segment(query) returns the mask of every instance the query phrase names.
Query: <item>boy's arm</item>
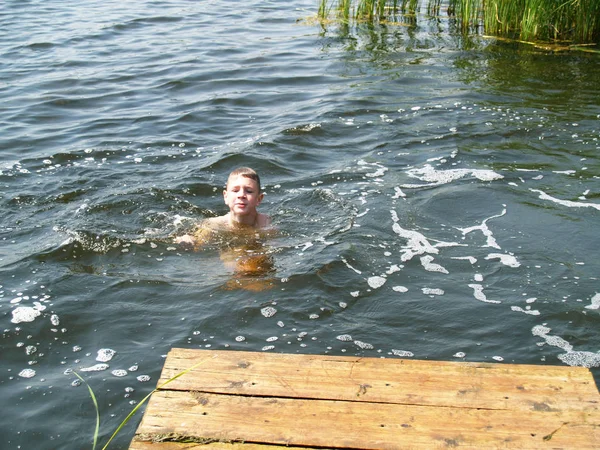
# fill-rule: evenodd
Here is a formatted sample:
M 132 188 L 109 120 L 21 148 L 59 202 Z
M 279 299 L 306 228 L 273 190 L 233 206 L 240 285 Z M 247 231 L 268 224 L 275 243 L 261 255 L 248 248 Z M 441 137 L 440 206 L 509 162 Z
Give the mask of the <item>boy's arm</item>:
M 197 250 L 204 245 L 209 242 L 212 234 L 212 230 L 210 228 L 199 226 L 192 234 L 188 234 L 181 236 L 175 238 L 175 243 L 181 244 L 185 246 L 191 246 L 195 250 Z

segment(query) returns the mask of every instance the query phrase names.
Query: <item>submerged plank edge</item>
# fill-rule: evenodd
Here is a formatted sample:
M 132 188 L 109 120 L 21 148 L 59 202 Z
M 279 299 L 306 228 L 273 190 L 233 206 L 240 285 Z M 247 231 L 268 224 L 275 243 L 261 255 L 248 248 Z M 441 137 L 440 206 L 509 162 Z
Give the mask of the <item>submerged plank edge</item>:
M 600 395 L 589 370 L 576 367 L 493 364 L 327 356 L 323 355 L 289 355 L 249 352 L 173 349 L 168 356 L 158 385 L 196 364 L 194 369 L 166 385 L 153 394 L 129 449 L 135 450 L 224 449 L 265 450 L 282 446 L 304 448 L 386 449 L 405 448 L 425 449 L 454 447 L 467 448 L 600 448 Z M 189 442 L 162 442 L 165 438 Z

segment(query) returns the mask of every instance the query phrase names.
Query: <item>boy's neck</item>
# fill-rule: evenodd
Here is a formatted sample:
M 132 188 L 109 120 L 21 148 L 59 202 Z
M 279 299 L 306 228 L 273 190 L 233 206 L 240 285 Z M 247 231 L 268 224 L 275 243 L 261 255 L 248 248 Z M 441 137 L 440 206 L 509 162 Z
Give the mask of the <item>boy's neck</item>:
M 247 215 L 239 216 L 235 215 L 230 212 L 228 215 L 228 220 L 229 226 L 233 228 L 242 226 L 243 227 L 255 227 L 257 223 L 258 217 L 258 211 L 251 215 Z

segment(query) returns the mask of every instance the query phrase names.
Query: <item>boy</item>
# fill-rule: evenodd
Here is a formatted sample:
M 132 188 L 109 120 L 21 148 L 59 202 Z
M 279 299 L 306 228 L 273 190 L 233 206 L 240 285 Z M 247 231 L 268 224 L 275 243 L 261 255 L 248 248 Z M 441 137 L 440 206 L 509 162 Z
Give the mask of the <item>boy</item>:
M 175 239 L 176 243 L 192 245 L 196 249 L 208 241 L 213 233 L 218 231 L 243 232 L 268 228 L 271 224 L 270 216 L 258 212 L 257 208 L 260 204 L 264 196 L 261 188 L 259 175 L 252 169 L 247 167 L 240 167 L 231 172 L 228 178 L 226 187 L 223 193 L 225 203 L 229 208 L 229 212 L 223 216 L 205 219 L 193 235 L 184 235 Z

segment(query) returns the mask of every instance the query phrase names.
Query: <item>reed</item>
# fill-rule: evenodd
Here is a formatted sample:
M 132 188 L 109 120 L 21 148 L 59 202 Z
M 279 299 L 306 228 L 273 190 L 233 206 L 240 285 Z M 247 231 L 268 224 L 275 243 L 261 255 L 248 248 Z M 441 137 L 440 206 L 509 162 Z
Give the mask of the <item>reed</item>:
M 112 441 L 135 414 L 155 392 L 204 363 L 204 361 L 202 361 L 178 373 L 154 389 L 139 402 L 119 425 L 102 448 L 102 450 L 106 450 Z M 96 416 L 96 423 L 93 440 L 92 450 L 95 450 L 97 445 L 100 427 L 100 417 L 98 403 L 95 395 L 89 384 L 77 373 L 73 372 L 77 378 L 83 382 L 87 387 L 95 408 Z
M 483 32 L 487 34 L 530 41 L 565 41 L 577 43 L 600 43 L 600 0 L 447 0 L 447 11 L 448 17 L 455 19 L 459 29 L 464 33 L 476 33 Z M 347 22 L 351 20 L 373 22 L 384 22 L 399 12 L 403 14 L 416 14 L 420 6 L 426 6 L 429 16 L 439 16 L 443 0 L 320 0 L 318 16 L 322 19 L 328 18 L 333 8 L 330 2 L 337 2 L 337 18 Z

